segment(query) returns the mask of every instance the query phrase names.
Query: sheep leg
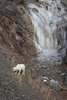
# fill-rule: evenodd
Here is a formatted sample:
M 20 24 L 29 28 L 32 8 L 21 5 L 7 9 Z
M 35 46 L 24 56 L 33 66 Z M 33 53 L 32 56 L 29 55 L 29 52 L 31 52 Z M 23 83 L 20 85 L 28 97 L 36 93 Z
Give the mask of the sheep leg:
M 21 71 L 20 69 L 19 72 L 19 76 L 21 72 Z
M 20 74 L 24 73 L 23 72 L 23 70 L 21 70 Z
M 25 70 L 24 68 L 22 75 L 25 75 Z
M 17 74 L 17 70 L 13 72 L 15 73 L 16 74 Z

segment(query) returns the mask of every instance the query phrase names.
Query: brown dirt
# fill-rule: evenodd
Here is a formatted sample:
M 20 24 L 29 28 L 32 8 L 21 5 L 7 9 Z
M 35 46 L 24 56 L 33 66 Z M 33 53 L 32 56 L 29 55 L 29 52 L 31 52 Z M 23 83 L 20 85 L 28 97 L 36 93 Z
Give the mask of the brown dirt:
M 62 86 L 66 88 L 67 87 L 63 82 L 63 78 L 62 80 L 61 74 L 64 70 L 63 69 L 65 65 L 59 65 L 61 66 L 53 64 L 51 66 L 49 62 L 40 62 L 36 60 L 36 58 L 27 63 L 25 63 L 26 65 L 26 75 L 24 76 L 15 75 L 12 70 L 12 69 L 16 64 L 21 63 L 23 63 L 21 62 L 23 61 L 18 59 L 20 58 L 18 54 L 14 54 L 13 52 L 12 55 L 10 49 L 7 55 L 7 49 L 6 49 L 2 47 L 0 47 L 0 100 L 67 100 L 67 91 L 60 91 L 58 92 L 49 87 L 47 84 L 43 83 L 43 78 L 41 77 L 45 76 L 49 78 L 50 79 L 54 79 L 59 82 Z M 46 67 L 44 67 L 42 66 L 46 65 Z M 12 59 L 9 58 L 13 57 L 12 58 Z

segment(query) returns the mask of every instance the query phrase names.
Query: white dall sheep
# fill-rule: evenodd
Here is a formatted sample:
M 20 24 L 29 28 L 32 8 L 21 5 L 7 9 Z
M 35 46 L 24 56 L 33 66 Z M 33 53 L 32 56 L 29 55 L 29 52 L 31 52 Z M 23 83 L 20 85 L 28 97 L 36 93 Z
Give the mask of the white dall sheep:
M 14 71 L 16 75 L 18 72 L 20 76 L 20 74 L 25 75 L 25 65 L 23 64 L 19 64 L 15 67 L 13 67 L 13 73 Z

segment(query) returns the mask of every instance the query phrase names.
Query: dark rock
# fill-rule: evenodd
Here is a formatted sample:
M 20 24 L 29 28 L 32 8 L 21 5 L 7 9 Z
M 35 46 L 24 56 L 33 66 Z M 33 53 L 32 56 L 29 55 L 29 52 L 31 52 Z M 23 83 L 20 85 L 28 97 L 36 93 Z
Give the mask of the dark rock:
M 33 33 L 34 35 L 34 29 L 30 18 L 26 9 L 22 6 L 22 14 L 18 9 L 18 5 L 16 8 L 16 5 L 11 3 L 7 3 L 7 2 L 3 4 L 1 4 L 0 9 L 0 35 L 2 39 L 0 40 L 3 40 L 3 44 L 4 43 L 10 47 L 11 49 L 11 50 L 15 51 L 21 55 L 25 57 L 25 59 L 29 59 L 28 60 L 36 54 L 36 50 L 34 42 L 32 41 L 34 38 Z M 19 8 L 20 10 L 21 8 L 21 6 L 19 6 Z
M 65 28 L 65 42 L 66 40 L 64 47 L 65 45 L 65 56 L 63 58 L 63 63 L 67 65 L 67 25 Z
M 63 78 L 63 82 L 67 85 L 67 69 L 66 67 L 65 73 L 66 74 L 62 75 Z

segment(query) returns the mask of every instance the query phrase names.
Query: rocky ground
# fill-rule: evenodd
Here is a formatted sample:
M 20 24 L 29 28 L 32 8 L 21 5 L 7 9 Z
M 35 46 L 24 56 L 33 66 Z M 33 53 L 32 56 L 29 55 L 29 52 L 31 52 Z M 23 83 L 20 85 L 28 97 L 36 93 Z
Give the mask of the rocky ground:
M 3 47 L 0 47 L 0 100 L 67 100 L 67 91 L 65 90 L 56 91 L 56 90 L 52 88 L 46 83 L 44 83 L 43 78 L 43 77 L 47 77 L 49 80 L 54 79 L 54 80 L 59 82 L 59 85 L 60 83 L 62 87 L 67 88 L 67 85 L 65 85 L 62 77 L 61 76 L 61 75 L 64 71 L 64 66 L 66 65 L 60 65 L 50 64 L 50 63 L 46 61 L 44 62 L 36 60 L 36 58 L 35 58 L 29 62 L 27 64 L 25 61 L 26 69 L 26 75 L 24 76 L 20 75 L 19 77 L 19 75 L 15 75 L 12 70 L 12 69 L 16 64 L 21 63 L 22 63 L 21 59 L 19 63 L 19 59 L 20 59 L 19 55 L 12 56 L 14 55 L 14 54 L 8 51 L 8 55 L 7 53 L 7 49 L 6 51 Z M 11 58 L 13 59 L 10 59 Z
M 37 90 L 39 89 L 33 88 L 33 86 L 29 84 L 28 79 L 27 73 L 28 75 L 27 71 L 25 76 L 22 76 L 14 75 L 13 70 L 12 72 L 13 64 L 9 61 L 7 60 L 7 56 L 5 52 L 1 50 L 0 51 L 0 100 L 43 100 L 42 94 Z M 18 59 L 17 60 L 18 62 Z

